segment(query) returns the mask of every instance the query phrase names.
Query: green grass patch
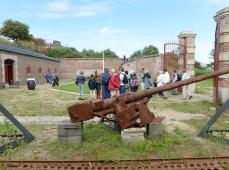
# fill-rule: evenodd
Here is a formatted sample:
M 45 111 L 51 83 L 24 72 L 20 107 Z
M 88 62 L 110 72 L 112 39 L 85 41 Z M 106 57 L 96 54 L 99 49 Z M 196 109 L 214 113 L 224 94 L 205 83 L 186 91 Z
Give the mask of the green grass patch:
M 79 93 L 79 86 L 78 86 L 73 82 L 68 84 L 67 84 L 59 86 L 60 87 L 56 87 L 56 89 L 62 90 L 66 91 L 71 92 Z M 86 94 L 90 94 L 90 91 L 88 87 L 88 82 L 87 80 L 84 84 L 84 93 Z
M 74 160 L 78 157 L 81 157 L 87 160 L 99 160 L 122 159 L 145 158 L 150 156 L 161 158 L 192 157 L 197 156 L 211 156 L 220 153 L 226 152 L 227 146 L 220 143 L 210 143 L 208 146 L 195 139 L 195 136 L 183 130 L 176 128 L 173 133 L 164 132 L 160 138 L 152 139 L 146 139 L 145 141 L 141 142 L 123 143 L 120 134 L 101 124 L 86 124 L 84 127 L 84 140 L 82 145 L 66 144 L 60 144 L 57 140 L 57 129 L 56 125 L 27 125 L 27 128 L 33 133 L 36 138 L 35 140 L 27 144 L 22 144 L 17 148 L 9 150 L 10 151 L 4 155 L 9 156 L 13 159 L 21 160 L 25 159 L 36 160 L 42 159 L 55 160 Z
M 196 87 L 195 91 L 196 93 L 205 94 L 212 94 L 213 92 L 213 78 L 209 79 L 206 80 L 202 81 L 201 81 L 197 83 L 196 82 Z
M 155 109 L 169 109 L 174 110 L 180 112 L 185 112 L 201 114 L 211 112 L 210 108 L 213 107 L 213 103 L 207 101 L 203 101 L 187 102 L 182 102 L 178 103 L 174 101 L 167 101 L 169 102 L 163 101 L 165 102 L 151 102 L 149 105 L 149 106 L 154 108 Z

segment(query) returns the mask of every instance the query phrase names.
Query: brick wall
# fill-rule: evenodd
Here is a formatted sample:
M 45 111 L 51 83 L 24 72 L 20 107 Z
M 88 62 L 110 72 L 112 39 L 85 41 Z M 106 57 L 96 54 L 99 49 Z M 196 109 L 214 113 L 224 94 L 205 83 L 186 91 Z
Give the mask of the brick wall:
M 56 74 L 59 75 L 60 71 L 59 62 L 43 59 L 41 59 L 33 57 L 21 55 L 16 53 L 12 53 L 3 51 L 0 51 L 0 57 L 1 57 L 0 61 L 2 62 L 6 59 L 10 59 L 14 60 L 14 81 L 19 81 L 21 85 L 22 84 L 25 84 L 27 78 L 35 78 L 38 83 L 42 83 L 45 82 L 44 78 L 47 74 L 49 68 L 52 73 L 57 72 Z M 4 77 L 2 77 L 3 75 L 2 66 L 0 65 L 1 68 L 0 73 L 1 77 L 0 78 L 0 82 L 4 83 Z M 30 67 L 31 73 L 28 73 L 27 70 L 28 70 L 27 67 Z M 38 72 L 39 68 L 41 71 L 41 73 Z
M 65 58 L 60 60 L 60 73 L 62 78 L 69 78 L 73 79 L 75 78 L 78 73 L 79 75 L 80 70 L 83 70 L 85 75 L 88 76 L 91 74 L 93 74 L 97 69 L 98 73 L 101 73 L 102 71 L 103 63 L 102 59 L 93 58 L 83 59 L 75 58 L 73 59 L 69 58 Z M 119 68 L 123 61 L 122 59 L 105 59 L 105 67 L 114 68 L 117 70 Z
M 155 78 L 156 78 L 158 71 L 161 70 L 161 55 L 157 55 L 159 56 L 149 56 L 136 59 L 132 61 L 127 62 L 124 64 L 123 65 L 125 70 L 132 70 L 136 72 L 138 75 L 143 67 L 144 68 L 150 72 L 154 79 Z

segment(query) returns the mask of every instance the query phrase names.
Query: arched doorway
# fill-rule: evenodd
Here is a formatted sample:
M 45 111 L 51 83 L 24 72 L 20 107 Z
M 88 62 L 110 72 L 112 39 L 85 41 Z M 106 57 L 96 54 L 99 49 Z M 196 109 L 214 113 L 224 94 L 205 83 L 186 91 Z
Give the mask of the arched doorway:
M 4 62 L 5 70 L 5 83 L 7 83 L 11 85 L 14 81 L 14 73 L 13 75 L 14 71 L 14 67 L 13 69 L 14 61 L 10 59 L 6 59 Z

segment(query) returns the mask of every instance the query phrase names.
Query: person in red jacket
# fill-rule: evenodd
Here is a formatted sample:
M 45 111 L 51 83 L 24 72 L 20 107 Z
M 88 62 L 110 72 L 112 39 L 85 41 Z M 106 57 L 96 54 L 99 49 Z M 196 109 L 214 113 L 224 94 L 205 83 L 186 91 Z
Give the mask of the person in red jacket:
M 112 74 L 109 81 L 108 88 L 110 91 L 115 91 L 115 95 L 117 96 L 118 95 L 118 91 L 120 86 L 120 80 L 119 73 L 118 75 L 115 71 L 115 69 L 111 69 L 111 74 Z

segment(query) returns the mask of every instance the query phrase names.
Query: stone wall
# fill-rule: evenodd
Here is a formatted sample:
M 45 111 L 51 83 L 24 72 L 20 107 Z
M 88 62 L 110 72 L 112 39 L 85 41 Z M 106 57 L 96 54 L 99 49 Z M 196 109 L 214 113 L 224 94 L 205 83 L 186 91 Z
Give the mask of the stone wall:
M 220 21 L 220 28 L 219 47 L 219 70 L 221 70 L 229 68 L 229 7 L 228 7 L 221 10 L 216 14 L 215 19 L 217 19 L 217 16 Z M 227 74 L 219 77 L 219 99 L 223 102 L 225 102 L 229 97 L 229 74 Z
M 5 83 L 4 66 L 4 60 L 9 59 L 13 60 L 14 62 L 13 68 L 14 70 L 14 81 L 19 81 L 21 85 L 22 84 L 25 84 L 27 78 L 35 78 L 38 83 L 42 83 L 45 82 L 45 78 L 44 80 L 45 75 L 47 75 L 49 69 L 52 73 L 55 73 L 55 71 L 58 76 L 60 72 L 59 62 L 53 61 L 51 60 L 41 59 L 33 57 L 22 55 L 15 53 L 0 51 L 0 60 L 1 64 L 0 75 L 0 81 L 1 83 Z M 28 67 L 30 67 L 31 73 L 28 73 L 27 70 Z M 41 73 L 39 73 L 39 68 L 41 71 Z
M 60 60 L 60 73 L 62 78 L 68 78 L 73 79 L 78 75 L 81 70 L 83 70 L 85 75 L 88 76 L 91 74 L 94 74 L 95 70 L 99 71 L 98 72 L 98 73 L 102 73 L 103 64 L 103 60 L 102 59 L 94 58 L 86 58 L 82 59 L 78 58 L 71 59 L 73 58 L 65 58 Z M 105 69 L 106 67 L 111 68 L 113 68 L 117 70 L 118 70 L 121 65 L 123 61 L 123 60 L 119 58 L 117 59 L 105 59 Z
M 123 66 L 125 70 L 130 70 L 128 71 L 132 70 L 136 72 L 136 73 L 140 73 L 141 69 L 144 68 L 150 72 L 154 79 L 155 79 L 159 70 L 161 70 L 161 57 L 163 56 L 159 55 L 157 56 L 149 56 L 135 59 L 131 61 L 127 62 L 124 64 L 123 65 Z

